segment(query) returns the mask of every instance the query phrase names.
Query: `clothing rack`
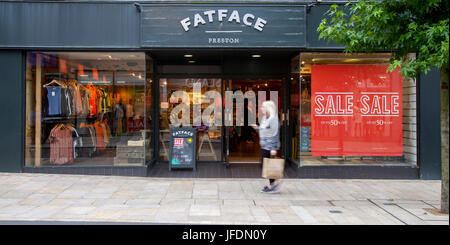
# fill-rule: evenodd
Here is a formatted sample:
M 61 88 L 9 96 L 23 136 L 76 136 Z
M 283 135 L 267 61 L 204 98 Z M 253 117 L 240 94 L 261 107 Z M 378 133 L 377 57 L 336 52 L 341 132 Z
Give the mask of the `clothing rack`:
M 44 73 L 43 75 L 44 77 L 53 78 L 68 80 L 70 80 L 70 79 L 67 73 L 57 72 L 59 73 Z

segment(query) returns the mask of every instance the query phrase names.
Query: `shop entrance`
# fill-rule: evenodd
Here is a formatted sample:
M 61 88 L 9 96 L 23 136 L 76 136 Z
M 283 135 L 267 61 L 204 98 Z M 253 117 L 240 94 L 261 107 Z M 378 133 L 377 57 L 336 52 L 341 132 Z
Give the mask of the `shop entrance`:
M 155 103 L 153 117 L 154 127 L 154 140 L 155 158 L 148 174 L 152 176 L 166 176 L 247 177 L 252 178 L 261 176 L 260 162 L 261 158 L 261 151 L 258 132 L 251 127 L 249 121 L 249 114 L 254 114 L 259 125 L 258 110 L 264 100 L 274 100 L 277 105 L 277 111 L 280 122 L 280 142 L 281 147 L 278 152 L 278 157 L 287 158 L 290 147 L 286 128 L 287 126 L 288 103 L 286 95 L 289 88 L 289 63 L 295 51 L 252 50 L 235 52 L 219 50 L 187 50 L 183 52 L 179 50 L 169 51 L 153 51 L 151 55 L 155 62 L 154 87 Z M 196 127 L 197 137 L 197 172 L 185 171 L 166 171 L 169 154 L 169 131 L 172 126 L 171 118 L 176 117 L 181 120 L 184 114 L 189 122 L 188 127 Z M 243 103 L 241 112 L 243 125 L 239 125 L 237 121 L 238 107 L 233 96 L 232 113 L 227 112 L 227 94 L 241 93 Z M 188 101 L 190 110 L 183 114 L 180 105 L 184 101 Z M 204 123 L 208 121 L 212 121 L 221 119 L 220 126 L 211 126 Z M 220 107 L 220 112 L 214 113 L 207 110 L 212 107 Z M 253 91 L 255 97 L 252 101 L 248 96 L 249 91 Z M 250 113 L 248 108 L 252 108 Z M 217 102 L 216 97 L 220 98 Z
M 232 91 L 233 93 L 240 92 L 245 95 L 250 95 L 244 101 L 243 112 L 239 112 L 239 108 L 237 106 L 233 112 L 233 126 L 225 126 L 226 136 L 227 155 L 226 163 L 259 163 L 261 159 L 261 148 L 259 142 L 259 136 L 257 131 L 250 126 L 252 123 L 252 113 L 254 116 L 257 123 L 258 121 L 258 111 L 263 101 L 268 100 L 274 101 L 278 107 L 277 111 L 280 119 L 282 118 L 283 106 L 282 98 L 283 90 L 283 83 L 282 79 L 230 79 L 225 81 L 227 91 Z M 243 116 L 243 126 L 238 126 L 238 116 Z M 281 156 L 282 149 L 280 149 L 277 155 Z M 255 96 L 254 100 L 251 97 L 251 91 Z M 280 127 L 282 124 L 280 121 Z M 280 133 L 283 137 L 285 136 Z

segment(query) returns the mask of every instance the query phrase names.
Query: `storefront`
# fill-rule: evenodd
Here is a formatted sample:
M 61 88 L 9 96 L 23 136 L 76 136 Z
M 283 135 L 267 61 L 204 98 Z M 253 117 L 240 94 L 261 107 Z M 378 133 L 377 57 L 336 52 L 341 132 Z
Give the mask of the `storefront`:
M 0 129 L 3 136 L 0 142 L 2 151 L 0 171 L 145 176 L 164 176 L 154 169 L 166 169 L 169 155 L 169 128 L 179 126 L 195 127 L 197 131 L 197 160 L 199 167 L 232 169 L 240 166 L 258 172 L 261 152 L 257 133 L 250 125 L 260 119 L 259 108 L 264 100 L 274 100 L 280 121 L 280 150 L 277 155 L 286 159 L 291 178 L 411 178 L 440 179 L 439 94 L 439 72 L 433 71 L 416 79 L 404 80 L 399 72 L 385 73 L 391 54 L 383 53 L 345 55 L 342 47 L 319 40 L 316 28 L 330 4 L 296 1 L 274 4 L 271 0 L 229 4 L 213 1 L 194 4 L 181 1 L 109 2 L 99 1 L 69 2 L 0 2 L 0 71 L 3 89 L 2 104 L 6 105 Z

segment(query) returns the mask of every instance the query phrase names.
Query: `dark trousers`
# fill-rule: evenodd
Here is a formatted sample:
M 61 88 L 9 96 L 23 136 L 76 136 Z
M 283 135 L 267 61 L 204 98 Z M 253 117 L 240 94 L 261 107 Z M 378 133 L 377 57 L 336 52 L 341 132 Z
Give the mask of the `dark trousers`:
M 263 164 L 263 159 L 266 158 L 271 158 L 270 151 L 271 150 L 268 150 L 262 149 L 262 153 L 261 164 Z M 270 184 L 272 184 L 275 180 L 276 179 L 269 179 Z

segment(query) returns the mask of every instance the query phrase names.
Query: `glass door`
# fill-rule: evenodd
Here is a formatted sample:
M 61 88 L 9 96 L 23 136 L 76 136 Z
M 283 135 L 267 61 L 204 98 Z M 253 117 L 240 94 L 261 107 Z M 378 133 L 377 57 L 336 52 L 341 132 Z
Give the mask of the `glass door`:
M 208 107 L 213 106 L 218 103 L 215 108 L 220 107 L 220 99 L 222 91 L 222 80 L 215 78 L 159 78 L 160 103 L 159 112 L 159 161 L 168 161 L 170 135 L 169 134 L 170 128 L 188 125 L 197 129 L 197 160 L 204 162 L 221 162 L 223 157 L 222 152 L 223 146 L 222 127 L 213 125 L 210 121 L 214 121 L 216 117 L 221 118 L 221 112 L 216 112 L 210 113 L 208 118 L 205 117 Z

